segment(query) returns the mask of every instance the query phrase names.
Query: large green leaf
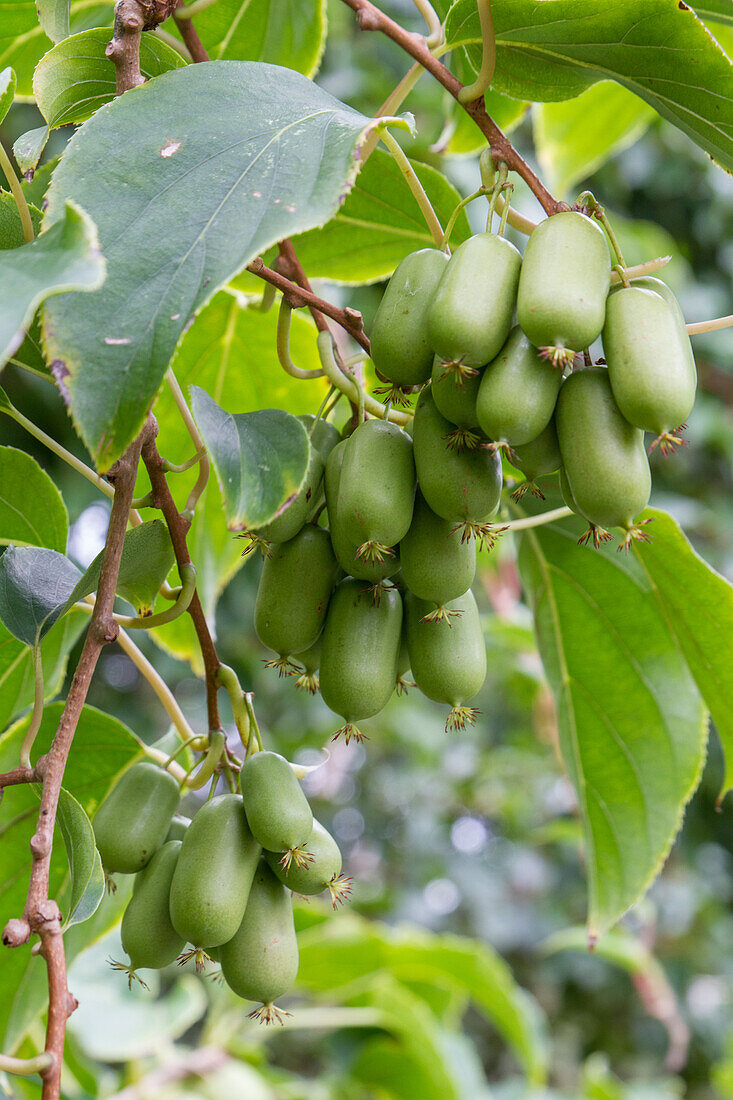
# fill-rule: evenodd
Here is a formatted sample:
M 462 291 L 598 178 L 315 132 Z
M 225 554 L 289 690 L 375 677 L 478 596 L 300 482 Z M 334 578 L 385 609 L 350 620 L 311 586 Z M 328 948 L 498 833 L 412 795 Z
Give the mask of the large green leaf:
M 99 250 L 94 224 L 84 211 L 71 201 L 66 201 L 58 211 L 59 218 L 47 231 L 33 241 L 18 248 L 0 251 L 0 284 L 3 288 L 0 310 L 0 368 L 19 347 L 40 304 L 51 295 L 58 295 L 70 290 L 85 291 L 97 290 L 103 283 L 105 275 L 105 262 Z M 58 383 L 63 387 L 63 369 Z
M 55 46 L 41 59 L 34 73 L 33 84 L 37 105 L 50 127 L 82 123 L 104 104 L 116 98 L 115 68 L 105 54 L 105 48 L 112 35 L 112 27 L 89 29 L 67 38 Z M 186 62 L 178 52 L 154 34 L 144 33 L 141 38 L 140 51 L 140 68 L 145 79 L 151 79 L 165 72 L 185 66 Z
M 721 797 L 733 787 L 733 589 L 727 580 L 710 567 L 695 551 L 676 522 L 664 512 L 650 508 L 645 515 L 654 518 L 652 541 L 636 548 L 636 554 L 659 601 L 661 611 L 683 654 L 715 722 L 725 750 L 726 770 Z
M 99 854 L 96 848 L 93 829 L 87 813 L 78 801 L 66 789 L 61 789 L 58 807 L 58 824 L 65 843 L 69 868 L 69 885 L 68 914 L 64 923 L 66 927 L 83 922 L 91 917 L 98 907 L 105 893 L 105 878 Z
M 130 731 L 116 719 L 86 705 L 80 717 L 64 776 L 65 786 L 90 817 L 104 796 L 116 775 L 139 753 L 139 744 Z M 23 910 L 30 866 L 29 841 L 34 831 L 38 809 L 38 798 L 28 786 L 7 788 L 2 806 L 0 827 L 3 831 L 0 846 L 0 927 Z M 33 1019 L 43 1008 L 46 998 L 44 967 L 31 959 L 29 946 L 0 952 L 0 1046 L 4 1052 L 11 1052 Z M 71 911 L 68 866 L 59 834 L 55 843 L 51 866 L 50 895 L 58 899 L 65 919 Z M 0 739 L 0 771 L 6 771 L 17 765 L 20 748 L 28 723 L 27 718 L 10 728 Z M 46 706 L 34 750 L 34 759 L 48 751 L 63 709 L 63 703 Z
M 332 991 L 336 980 L 339 987 L 346 987 L 369 975 L 387 971 L 399 980 L 429 983 L 456 989 L 469 996 L 479 1010 L 491 1021 L 514 1052 L 530 1080 L 536 1083 L 543 1081 L 546 1073 L 547 1053 L 539 1022 L 539 1010 L 532 1000 L 515 982 L 508 967 L 488 946 L 449 935 L 434 936 L 411 928 L 391 930 L 381 925 L 344 917 L 299 934 L 300 954 L 299 985 L 317 992 Z
M 607 929 L 643 894 L 662 866 L 681 823 L 684 808 L 698 782 L 704 760 L 708 716 L 689 671 L 659 611 L 651 586 L 634 560 L 578 546 L 575 529 L 552 525 L 531 530 L 520 541 L 519 564 L 534 614 L 541 657 L 555 699 L 563 759 L 577 793 L 585 839 L 589 884 L 588 936 L 596 938 Z
M 31 455 L 13 447 L 0 447 L 0 544 L 7 543 L 45 547 L 61 552 L 65 552 L 68 530 L 68 515 L 62 496 L 52 480 Z
M 497 51 L 494 87 L 510 96 L 537 101 L 553 101 L 572 98 L 598 80 L 613 79 L 643 99 L 661 115 L 677 126 L 728 170 L 733 170 L 733 71 L 729 59 L 691 9 L 677 0 L 645 0 L 642 19 L 637 0 L 542 0 L 500 0 L 492 6 Z M 475 67 L 481 62 L 481 36 L 475 0 L 457 0 L 448 14 L 446 28 L 447 42 L 465 47 Z
M 44 125 L 26 132 L 16 139 L 13 145 L 13 153 L 22 176 L 31 180 L 49 137 L 50 132 L 48 126 Z
M 306 429 L 296 417 L 279 409 L 267 409 L 254 412 L 232 414 L 225 411 L 200 387 L 192 386 L 191 400 L 194 417 L 209 452 L 218 479 L 228 526 L 234 531 L 256 528 L 270 521 L 298 491 L 305 477 L 310 447 Z
M 32 655 L 29 647 L 17 639 L 0 622 L 0 731 L 4 730 L 8 724 L 34 701 L 34 677 Z M 75 611 L 56 623 L 44 638 L 41 648 L 44 682 L 44 693 L 47 700 L 53 698 L 62 685 L 69 653 L 84 626 L 88 623 L 89 617 L 82 612 Z
M 573 99 L 561 102 L 536 105 L 533 111 L 533 122 L 535 147 L 544 178 L 552 190 L 564 194 L 572 185 L 586 179 L 611 157 L 634 143 L 645 131 L 655 116 L 653 109 L 637 96 L 621 86 L 609 81 L 600 81 Z
M 158 592 L 169 573 L 174 561 L 174 553 L 167 526 L 162 520 L 156 519 L 138 525 L 127 532 L 124 541 L 116 590 L 118 594 L 134 606 L 139 616 L 151 613 Z M 103 549 L 89 566 L 80 579 L 69 599 L 70 604 L 97 590 L 104 553 Z
M 54 550 L 31 547 L 17 547 L 9 546 L 0 559 L 0 620 L 17 639 L 29 646 L 37 645 L 65 610 L 81 574 L 79 569 L 64 555 Z
M 380 148 L 372 153 L 340 210 L 324 227 L 301 234 L 293 240 L 298 256 L 309 276 L 347 283 L 360 284 L 383 278 L 390 274 L 404 256 L 418 249 L 435 245 L 417 204 L 393 158 Z M 413 166 L 430 199 L 442 224 L 446 224 L 461 196 L 445 176 L 430 166 L 413 161 Z M 471 233 L 463 211 L 457 220 L 451 240 L 457 245 Z
M 242 296 L 220 291 L 199 316 L 181 342 L 172 366 L 185 392 L 193 381 L 205 389 L 215 402 L 239 409 L 254 410 L 275 406 L 294 414 L 316 411 L 327 390 L 322 380 L 296 381 L 282 370 L 276 356 L 277 310 L 264 314 L 248 306 Z M 188 537 L 188 546 L 197 571 L 197 590 L 208 618 L 212 620 L 220 593 L 244 562 L 240 540 L 234 539 L 226 524 L 223 502 L 216 477 L 212 475 L 198 507 Z M 164 386 L 155 404 L 161 452 L 173 462 L 182 463 L 192 455 L 192 442 L 168 389 Z M 190 661 L 197 673 L 202 673 L 200 650 L 188 615 L 151 632 L 156 641 L 169 651 Z M 291 319 L 290 349 L 293 360 L 306 370 L 319 368 L 314 325 L 297 312 Z M 182 508 L 198 472 L 194 470 L 170 478 L 170 486 Z M 144 476 L 140 478 L 139 492 L 145 491 Z
M 284 65 L 310 76 L 317 70 L 325 44 L 326 28 L 326 0 L 218 0 L 214 4 L 195 15 L 195 27 L 211 60 L 249 60 Z M 178 33 L 173 20 L 164 25 L 174 33 Z
M 733 26 L 733 3 L 729 0 L 697 0 L 697 2 L 692 2 L 692 6 L 701 19 L 727 24 Z
M 8 192 L 0 191 L 0 250 L 21 248 L 25 242 L 23 227 L 14 197 Z M 43 215 L 41 210 L 29 203 L 31 218 L 35 234 L 39 232 Z
M 32 78 L 35 67 L 43 55 L 52 48 L 53 43 L 39 24 L 35 0 L 0 0 L 0 68 L 11 64 L 17 73 L 19 98 L 32 99 Z M 114 4 L 103 0 L 73 0 L 71 7 L 71 31 L 78 31 L 91 27 L 110 23 Z M 48 0 L 50 4 L 59 0 Z
M 139 431 L 181 334 L 201 307 L 257 254 L 283 237 L 323 224 L 332 217 L 356 176 L 359 144 L 369 130 L 390 120 L 372 120 L 347 107 L 292 70 L 250 62 L 221 62 L 215 65 L 193 65 L 165 74 L 102 107 L 72 138 L 47 194 L 50 223 L 60 216 L 65 198 L 75 196 L 96 221 L 109 272 L 104 289 L 91 304 L 75 294 L 49 304 L 43 315 L 47 350 L 64 376 L 63 390 L 79 432 L 101 470 L 108 468 Z
M 54 42 L 58 42 L 68 36 L 70 32 L 70 0 L 36 0 L 40 25 L 47 36 Z

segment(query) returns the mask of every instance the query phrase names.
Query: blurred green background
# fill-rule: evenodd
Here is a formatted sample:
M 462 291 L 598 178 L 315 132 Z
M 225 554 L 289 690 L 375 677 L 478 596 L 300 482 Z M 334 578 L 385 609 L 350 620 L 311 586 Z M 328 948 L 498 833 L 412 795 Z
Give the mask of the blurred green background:
M 109 973 L 104 960 L 116 951 L 114 933 L 75 960 L 70 984 L 83 1005 L 71 1022 L 70 1061 L 65 1095 L 145 1097 L 241 1097 L 247 1100 L 360 1100 L 368 1098 L 588 1098 L 608 1100 L 733 1097 L 733 869 L 730 800 L 715 812 L 722 771 L 720 748 L 713 732 L 703 779 L 661 879 L 593 956 L 583 950 L 582 939 L 545 941 L 584 921 L 586 889 L 574 793 L 559 761 L 553 712 L 508 539 L 481 559 L 476 591 L 484 617 L 489 669 L 475 729 L 445 737 L 442 711 L 413 692 L 366 725 L 365 745 L 329 745 L 329 761 L 304 781 L 316 814 L 337 837 L 355 886 L 351 912 L 332 915 L 319 901 L 299 907 L 304 963 L 302 984 L 284 1006 L 294 1013 L 282 1032 L 268 1033 L 246 1021 L 246 1008 L 208 979 L 171 969 L 151 991 L 128 991 L 122 977 Z M 657 119 L 595 173 L 568 186 L 564 198 L 588 186 L 608 208 L 630 263 L 670 253 L 667 275 L 690 321 L 732 312 L 733 183 L 679 132 Z M 694 338 L 701 385 L 683 449 L 671 460 L 653 456 L 654 503 L 678 517 L 698 551 L 733 580 L 733 331 Z M 265 669 L 251 622 L 259 562 L 249 557 L 220 600 L 216 620 L 218 652 L 254 693 L 268 745 L 303 763 L 317 763 L 337 722 L 318 698 L 306 697 Z M 330 38 L 319 80 L 330 92 L 372 114 L 405 70 L 404 55 L 378 35 L 356 35 L 346 6 L 332 2 Z M 7 419 L 0 426 L 2 442 L 29 449 L 61 486 L 73 522 L 69 554 L 85 565 L 102 545 L 108 509 L 91 487 Z M 148 742 L 166 734 L 166 718 L 151 690 L 120 650 L 104 654 L 88 702 L 118 716 Z M 443 93 L 424 78 L 406 105 L 419 124 L 410 155 L 440 165 L 464 194 L 478 185 L 476 156 L 439 158 L 430 149 L 442 130 Z M 57 392 L 12 366 L 2 378 L 12 402 L 71 450 L 82 454 Z M 147 636 L 140 643 L 170 684 L 195 729 L 205 725 L 203 689 L 186 665 L 161 652 Z M 511 1012 L 501 1027 L 501 987 L 509 978 L 476 943 L 488 945 L 503 958 L 532 1003 L 510 985 L 513 1009 L 527 1034 L 511 1049 Z M 324 288 L 325 295 L 363 310 L 368 326 L 380 288 Z M 531 109 L 520 118 L 511 139 L 536 166 L 533 128 L 541 123 Z M 36 123 L 35 107 L 15 106 L 1 132 L 6 145 Z M 459 977 L 446 935 L 462 937 L 471 981 Z M 545 1050 L 549 1066 L 548 1084 L 527 1068 Z M 405 23 L 420 27 L 407 0 L 391 7 Z M 520 186 L 514 204 L 531 215 L 539 210 Z M 61 150 L 69 132 L 55 134 L 45 159 Z M 16 1095 L 38 1095 L 37 1085 L 12 1082 Z M 478 230 L 482 212 L 475 203 L 468 212 Z M 278 370 L 273 350 L 262 376 Z M 525 1040 L 533 1049 L 524 1062 L 517 1052 Z M 441 964 L 422 957 L 442 947 Z M 186 1079 L 182 1068 L 200 1069 L 201 1077 Z M 396 939 L 380 923 L 401 928 Z M 147 1075 L 163 1067 L 160 1083 Z

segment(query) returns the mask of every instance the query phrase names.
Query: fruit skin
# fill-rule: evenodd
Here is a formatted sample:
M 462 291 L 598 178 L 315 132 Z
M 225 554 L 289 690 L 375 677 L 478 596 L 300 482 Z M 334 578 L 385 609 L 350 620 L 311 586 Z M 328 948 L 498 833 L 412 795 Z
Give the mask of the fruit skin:
M 483 373 L 477 398 L 476 410 L 479 426 L 490 439 L 508 443 L 513 447 L 529 443 L 539 435 L 551 420 L 562 380 L 562 372 L 543 359 L 517 325 L 512 331 L 497 357 L 488 365 Z
M 280 543 L 293 539 L 305 524 L 319 495 L 325 465 L 325 461 L 319 449 L 309 441 L 309 457 L 304 482 L 283 511 L 268 523 L 256 529 L 255 533 L 266 542 Z
M 610 285 L 611 263 L 605 236 L 599 225 L 588 217 L 576 211 L 566 211 L 549 217 L 540 223 L 530 236 L 525 250 L 519 282 L 517 302 L 518 321 L 525 334 L 536 347 L 561 347 L 579 351 L 588 346 L 600 335 L 604 323 L 606 299 Z
M 407 387 L 423 384 L 430 377 L 433 355 L 427 336 L 427 315 L 436 290 L 448 262 L 448 254 L 436 249 L 422 249 L 407 256 L 401 261 L 389 281 L 374 318 L 371 333 L 371 356 L 378 373 L 397 385 Z
M 165 967 L 174 961 L 184 948 L 185 942 L 172 925 L 169 913 L 169 898 L 171 883 L 182 845 L 180 840 L 166 841 L 155 854 L 145 868 L 136 876 L 133 894 L 122 919 L 121 930 L 122 945 L 130 960 L 132 969 Z
M 520 253 L 509 241 L 492 233 L 478 233 L 460 244 L 451 257 L 438 286 L 428 313 L 428 337 L 435 352 L 444 360 L 460 361 L 473 366 L 484 365 L 499 352 L 510 330 L 522 262 Z
M 166 841 L 182 841 L 185 834 L 190 824 L 190 819 L 178 814 L 174 814 L 170 822 L 169 828 L 166 837 Z
M 329 533 L 325 529 L 308 524 L 291 540 L 273 547 L 263 562 L 255 604 L 254 623 L 256 632 L 261 642 L 281 655 L 289 655 L 306 649 L 316 641 L 323 627 L 330 596 L 338 575 L 338 564 L 332 549 Z
M 453 522 L 436 516 L 418 491 L 411 527 L 401 544 L 402 577 L 409 591 L 420 598 L 441 606 L 466 592 L 473 582 L 476 569 L 476 542 L 471 536 L 462 541 L 461 531 L 455 529 Z
M 494 513 L 499 503 L 502 484 L 501 460 L 499 455 L 490 453 L 485 447 L 455 451 L 449 448 L 445 440 L 454 427 L 439 412 L 429 391 L 423 391 L 418 401 L 414 418 L 414 455 L 420 489 L 429 507 L 440 517 L 457 523 L 467 520 L 484 521 Z
M 436 356 L 433 367 L 431 385 L 431 394 L 440 413 L 452 424 L 470 430 L 478 427 L 476 403 L 482 376 L 481 372 L 476 368 L 469 367 L 475 373 L 467 375 L 451 369 L 440 357 Z
M 263 859 L 256 870 L 246 910 L 237 931 L 221 949 L 221 966 L 227 984 L 240 997 L 269 1005 L 292 988 L 297 976 L 299 957 L 294 925 L 291 894 L 277 879 Z
M 530 481 L 534 482 L 538 477 L 543 476 L 556 472 L 560 467 L 562 462 L 555 424 L 552 419 L 545 428 L 536 438 L 525 444 L 514 448 L 514 458 L 512 462 L 525 476 Z
M 288 870 L 284 870 L 277 854 L 266 852 L 265 857 L 271 870 L 279 880 L 293 892 L 308 896 L 320 893 L 327 889 L 330 882 L 341 873 L 342 865 L 342 857 L 336 841 L 320 822 L 314 819 L 312 831 L 306 843 L 307 850 L 313 856 L 313 860 L 300 867 L 292 863 Z
M 565 505 L 570 508 L 573 512 L 578 513 L 579 510 L 574 498 L 564 467 L 561 466 L 559 472 L 559 482 L 561 494 Z
M 561 389 L 556 412 L 556 425 L 565 474 L 578 510 L 589 522 L 603 528 L 614 526 L 630 529 L 634 519 L 647 505 L 651 488 L 651 478 L 642 432 L 628 423 L 622 415 L 614 399 L 607 370 L 602 368 L 589 368 L 568 376 Z
M 184 837 L 170 892 L 170 914 L 172 923 L 178 934 L 195 947 L 219 946 L 234 936 L 244 913 L 252 882 L 261 852 L 261 846 L 252 835 L 245 816 L 242 796 L 226 793 L 206 802 L 195 815 Z
M 694 404 L 696 380 L 690 365 L 691 349 L 686 330 L 683 335 L 672 307 L 666 299 L 653 291 L 636 286 L 618 288 L 609 295 L 603 332 L 603 347 L 608 366 L 608 375 L 616 402 L 624 417 L 636 427 L 659 435 L 673 430 L 686 420 Z
M 337 509 L 338 519 L 346 536 L 359 547 L 370 540 L 385 547 L 394 547 L 409 529 L 415 494 L 415 470 L 412 438 L 398 426 L 388 421 L 372 419 L 361 423 L 348 440 L 344 451 L 340 477 Z
M 690 373 L 696 385 L 697 382 L 697 373 L 694 355 L 687 331 L 685 318 L 678 301 L 670 287 L 660 279 L 653 276 L 642 276 L 631 280 L 631 286 L 649 290 L 661 296 L 668 304 L 672 310 L 680 333 L 680 338 L 685 347 Z
M 375 604 L 370 593 L 364 591 L 363 582 L 348 577 L 339 584 L 333 595 L 322 640 L 320 676 L 322 698 L 329 708 L 352 723 L 373 716 L 385 706 L 395 686 L 397 661 L 400 645 L 402 618 L 402 600 L 396 588 L 388 587 L 383 590 L 379 602 Z
M 171 774 L 152 762 L 145 761 L 134 765 L 125 772 L 101 804 L 95 816 L 93 824 L 96 844 L 106 872 L 136 873 L 144 867 L 164 842 L 170 825 L 171 817 L 179 801 L 179 785 Z
M 330 533 L 333 548 L 338 562 L 344 572 L 358 579 L 375 584 L 397 573 L 400 567 L 399 554 L 395 548 L 394 555 L 384 555 L 384 561 L 371 561 L 364 557 L 357 557 L 358 546 L 345 535 L 338 511 L 338 498 L 341 470 L 347 441 L 343 440 L 330 454 L 326 466 L 324 481 Z
M 262 847 L 272 852 L 280 853 L 303 846 L 310 834 L 313 826 L 313 816 L 307 799 L 296 776 L 287 760 L 279 754 L 268 751 L 258 751 L 247 757 L 240 774 L 240 784 L 248 823 L 254 837 Z
M 409 593 L 405 600 L 408 647 L 412 674 L 420 690 L 430 699 L 453 706 L 459 706 L 471 699 L 480 689 L 485 679 L 487 666 L 485 645 L 477 605 L 471 590 L 447 605 L 448 610 L 462 612 L 448 621 L 428 622 L 421 621 L 430 610 L 430 605 Z

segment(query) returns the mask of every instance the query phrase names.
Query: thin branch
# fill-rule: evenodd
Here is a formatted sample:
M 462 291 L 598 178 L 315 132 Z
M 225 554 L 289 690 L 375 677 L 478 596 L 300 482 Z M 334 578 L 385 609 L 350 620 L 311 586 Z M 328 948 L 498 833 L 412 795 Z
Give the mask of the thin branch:
M 0 774 L 0 791 L 9 786 L 38 782 L 41 777 L 35 768 L 22 765 L 6 773 Z
M 261 278 L 266 282 L 282 292 L 287 298 L 292 308 L 308 307 L 321 332 L 325 330 L 324 315 L 337 322 L 368 354 L 370 347 L 369 340 L 364 331 L 362 315 L 357 311 L 349 308 L 343 309 L 335 306 L 313 293 L 311 289 L 303 286 L 266 266 L 262 258 L 258 257 L 248 265 L 247 270 Z M 317 321 L 316 314 L 320 315 L 322 324 Z
M 390 38 L 415 60 L 419 62 L 459 103 L 463 86 L 431 52 L 423 37 L 408 32 L 368 0 L 342 0 L 356 13 L 361 30 L 380 31 Z M 462 105 L 488 141 L 493 159 L 497 162 L 501 161 L 523 178 L 537 198 L 548 215 L 569 209 L 568 205 L 555 199 L 492 119 L 487 113 L 484 101 L 482 97 L 471 103 Z
M 113 36 L 106 48 L 106 56 L 113 62 L 116 72 L 116 92 L 118 96 L 127 91 L 146 82 L 141 71 L 139 54 L 142 30 L 154 30 L 171 15 L 177 4 L 177 0 L 116 0 Z
M 16 204 L 21 223 L 25 244 L 34 241 L 34 231 L 30 213 L 26 198 L 9 156 L 0 141 L 0 167 L 4 174 Z
M 174 12 L 174 21 L 181 35 L 194 63 L 208 62 L 210 58 L 204 47 L 193 23 L 191 17 L 195 12 L 189 9 L 186 15 L 179 14 L 179 12 Z M 179 0 L 178 5 L 179 10 L 185 10 L 182 0 Z M 190 5 L 192 9 L 196 5 Z M 204 10 L 200 6 L 198 10 Z
M 152 434 L 143 445 L 142 458 L 150 479 L 153 498 L 156 507 L 162 512 L 169 530 L 179 571 L 182 567 L 192 564 L 187 544 L 187 536 L 191 521 L 179 513 L 167 483 L 163 461 Z M 219 660 L 198 594 L 194 593 L 188 608 L 197 636 L 204 664 L 207 700 L 208 725 L 210 730 L 219 729 L 221 725 L 217 700 Z M 150 421 L 157 427 L 155 420 L 151 416 Z

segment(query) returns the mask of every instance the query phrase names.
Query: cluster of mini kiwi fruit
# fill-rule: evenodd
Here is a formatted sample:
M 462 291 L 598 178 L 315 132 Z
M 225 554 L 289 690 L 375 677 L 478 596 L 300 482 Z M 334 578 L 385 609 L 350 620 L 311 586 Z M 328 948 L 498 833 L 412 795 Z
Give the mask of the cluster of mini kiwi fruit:
M 150 761 L 136 763 L 123 774 L 99 807 L 93 822 L 96 843 L 106 874 L 135 874 L 134 889 L 122 919 L 121 939 L 130 964 L 115 962 L 112 966 L 127 973 L 130 984 L 140 968 L 158 969 L 194 958 L 198 969 L 215 960 L 222 969 L 217 973 L 239 997 L 262 1004 L 250 1014 L 269 1024 L 282 1015 L 274 1001 L 291 990 L 298 972 L 298 950 L 293 917 L 292 894 L 315 895 L 328 890 L 334 907 L 349 897 L 352 881 L 341 873 L 342 857 L 335 839 L 315 818 L 290 763 L 275 752 L 255 751 L 246 757 L 240 772 L 240 792 L 214 796 L 204 803 L 190 821 L 176 813 L 180 796 L 179 783 L 170 772 Z
M 609 526 L 622 529 L 621 549 L 648 535 L 637 518 L 649 501 L 651 481 L 644 431 L 667 453 L 680 443 L 677 431 L 693 407 L 696 385 L 695 365 L 682 313 L 670 289 L 657 278 L 622 279 L 614 286 L 608 240 L 597 220 L 577 208 L 548 217 L 531 233 L 524 256 L 501 233 L 481 232 L 462 242 L 452 254 L 437 248 L 422 249 L 402 259 L 385 289 L 371 329 L 371 356 L 392 406 L 419 392 L 413 418 L 406 430 L 388 419 L 364 418 L 343 439 L 328 421 L 304 417 L 312 441 L 306 481 L 296 497 L 272 523 L 246 535 L 265 555 L 254 614 L 259 640 L 279 655 L 268 663 L 284 674 L 298 674 L 298 685 L 320 693 L 328 706 L 345 720 L 336 736 L 361 739 L 357 723 L 378 713 L 409 675 L 426 696 L 451 706 L 445 729 L 461 728 L 477 714 L 468 704 L 484 682 L 486 663 L 480 620 L 472 590 L 478 545 L 493 545 L 503 480 L 502 456 L 525 476 L 512 495 L 518 501 L 527 489 L 541 497 L 538 479 L 558 472 L 565 503 L 590 525 L 580 541 L 610 539 Z M 605 358 L 594 364 L 588 348 L 601 336 Z

